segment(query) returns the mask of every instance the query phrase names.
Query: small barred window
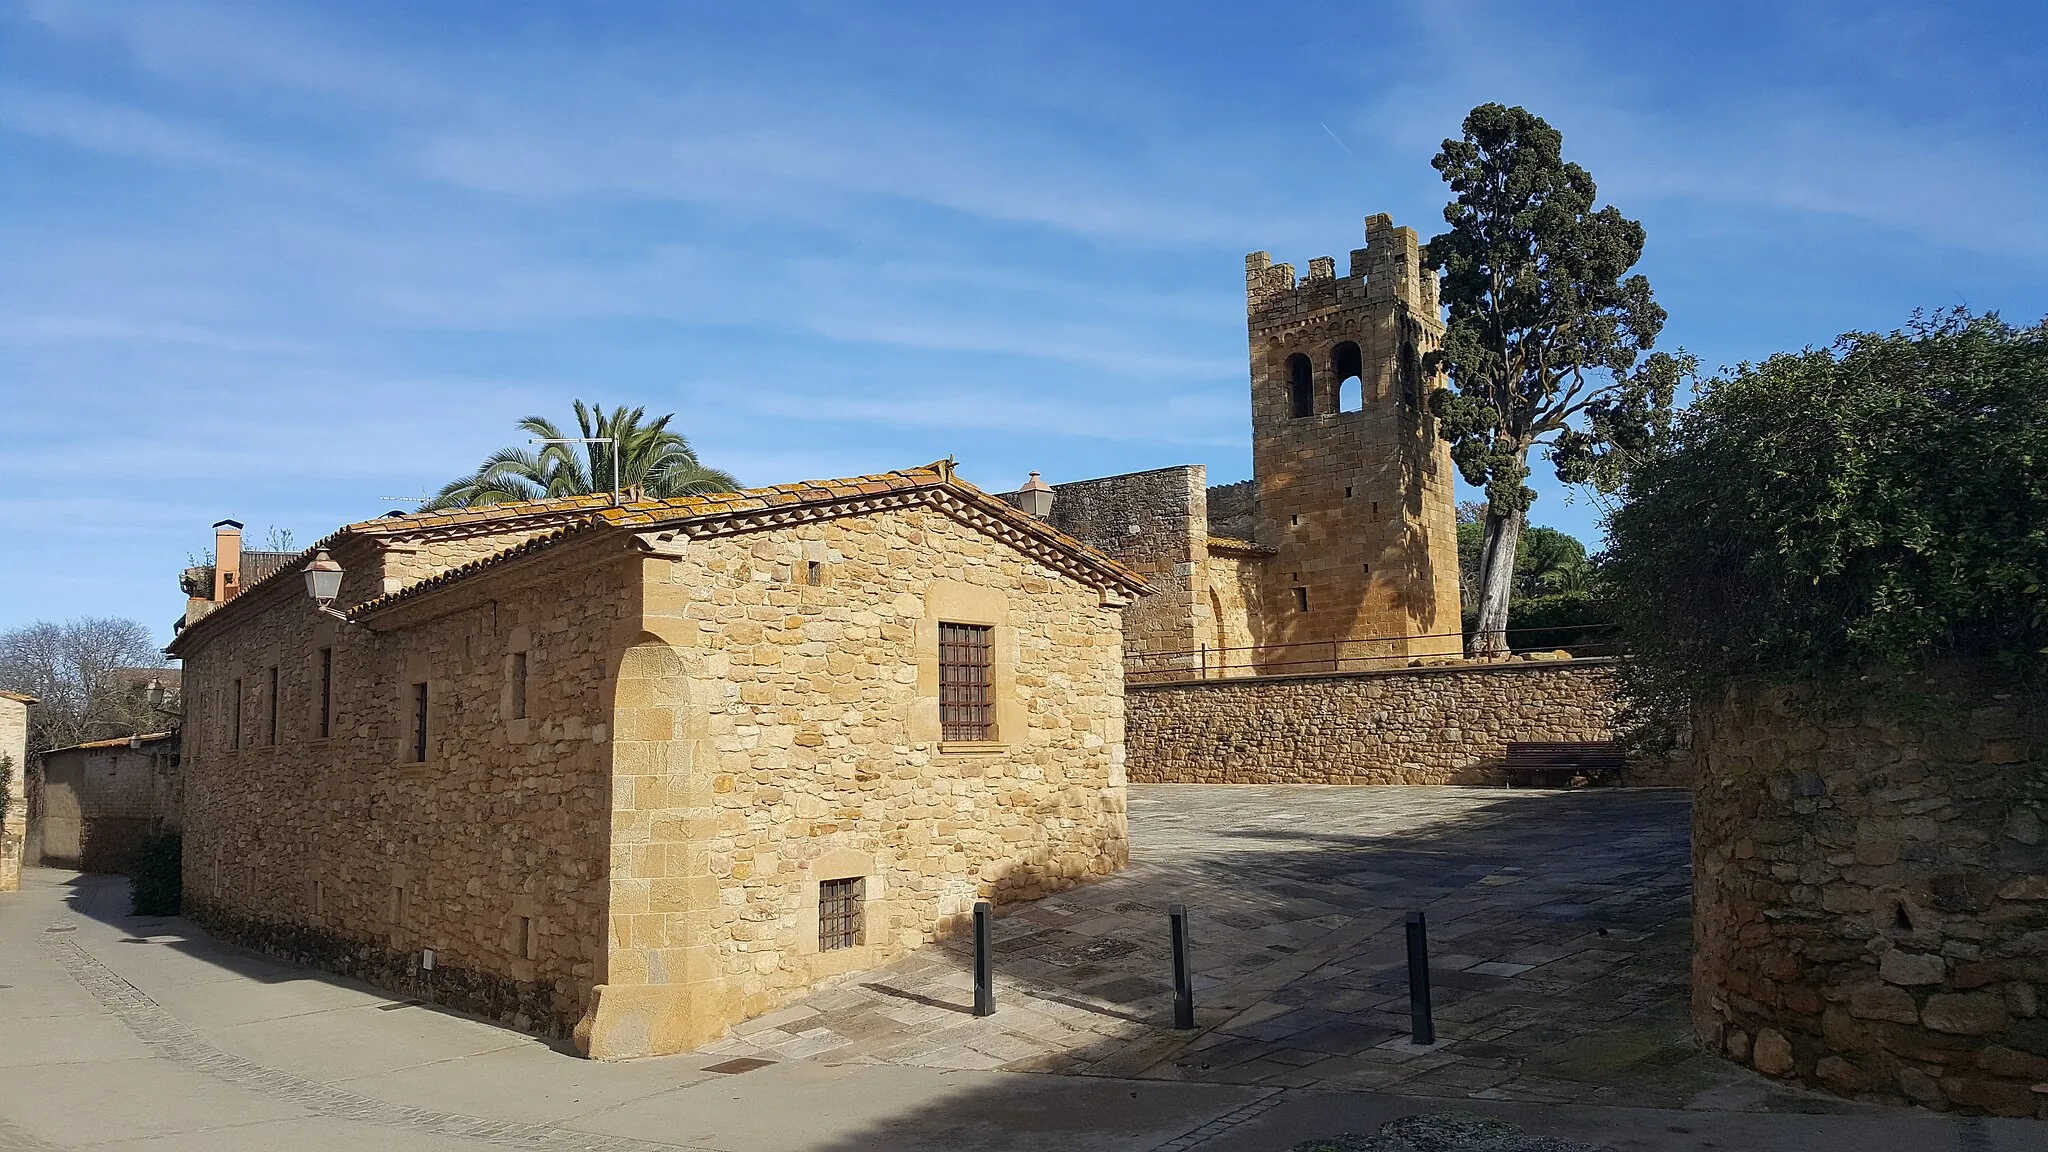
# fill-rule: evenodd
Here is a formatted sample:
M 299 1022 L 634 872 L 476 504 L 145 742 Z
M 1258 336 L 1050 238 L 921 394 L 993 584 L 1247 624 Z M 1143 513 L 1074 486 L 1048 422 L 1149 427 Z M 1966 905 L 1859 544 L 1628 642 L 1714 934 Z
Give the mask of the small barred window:
M 819 896 L 819 946 L 821 951 L 855 947 L 861 943 L 863 924 L 864 878 L 855 878 L 821 881 Z

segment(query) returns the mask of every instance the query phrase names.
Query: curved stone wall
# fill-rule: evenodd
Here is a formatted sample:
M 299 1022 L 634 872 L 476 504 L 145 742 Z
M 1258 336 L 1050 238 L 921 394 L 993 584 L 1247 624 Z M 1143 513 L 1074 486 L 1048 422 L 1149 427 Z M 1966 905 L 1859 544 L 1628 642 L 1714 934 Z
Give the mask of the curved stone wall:
M 2048 1118 L 2048 832 L 2048 700 L 1980 676 L 1943 681 L 1954 699 L 1911 725 L 1873 716 L 1824 715 L 1803 692 L 1782 689 L 1741 691 L 1695 713 L 1694 927 L 1693 1015 L 1700 1040 L 1765 1073 L 1857 1096 L 1910 1100 L 1930 1107 Z

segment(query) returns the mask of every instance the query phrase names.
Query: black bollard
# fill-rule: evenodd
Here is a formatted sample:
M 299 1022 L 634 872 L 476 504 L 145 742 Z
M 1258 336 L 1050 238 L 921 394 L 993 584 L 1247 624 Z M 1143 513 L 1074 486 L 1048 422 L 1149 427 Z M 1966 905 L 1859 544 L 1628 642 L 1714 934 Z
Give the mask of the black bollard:
M 1411 1021 L 1412 1043 L 1425 1047 L 1435 1043 L 1428 962 L 1425 915 L 1420 911 L 1410 911 L 1406 918 L 1406 935 L 1411 1007 Z
M 1179 1029 L 1191 1029 L 1195 1027 L 1194 1012 L 1194 999 L 1188 949 L 1187 925 L 1188 919 L 1186 906 L 1174 903 L 1169 909 L 1174 988 L 1174 1028 Z
M 988 900 L 978 900 L 973 907 L 974 941 L 975 946 L 974 967 L 974 1015 L 980 1017 L 991 1016 L 995 1009 L 993 995 L 992 970 L 992 905 Z

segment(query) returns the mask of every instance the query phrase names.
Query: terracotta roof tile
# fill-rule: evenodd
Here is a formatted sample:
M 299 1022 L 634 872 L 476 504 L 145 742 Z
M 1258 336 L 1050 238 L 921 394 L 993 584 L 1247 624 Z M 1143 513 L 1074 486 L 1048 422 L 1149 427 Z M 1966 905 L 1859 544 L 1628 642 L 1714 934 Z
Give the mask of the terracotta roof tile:
M 1207 538 L 1207 546 L 1211 551 L 1243 554 L 1272 555 L 1277 554 L 1276 550 L 1240 538 L 1211 535 Z
M 167 731 L 142 734 L 136 737 L 120 737 L 84 742 L 74 745 L 45 750 L 44 755 L 56 752 L 79 750 L 91 750 L 129 746 L 132 740 L 139 739 L 145 742 L 152 742 L 170 739 L 172 734 Z
M 872 476 L 771 486 L 731 493 L 640 500 L 612 508 L 605 499 L 594 505 L 588 519 L 532 539 L 357 606 L 350 614 L 370 613 L 448 585 L 477 572 L 544 549 L 566 537 L 601 525 L 626 529 L 717 518 L 893 494 L 944 489 L 969 502 L 981 512 L 1039 540 L 1116 584 L 1133 591 L 1143 591 L 1145 581 L 1133 572 L 1084 543 L 954 477 L 948 461 L 933 465 Z

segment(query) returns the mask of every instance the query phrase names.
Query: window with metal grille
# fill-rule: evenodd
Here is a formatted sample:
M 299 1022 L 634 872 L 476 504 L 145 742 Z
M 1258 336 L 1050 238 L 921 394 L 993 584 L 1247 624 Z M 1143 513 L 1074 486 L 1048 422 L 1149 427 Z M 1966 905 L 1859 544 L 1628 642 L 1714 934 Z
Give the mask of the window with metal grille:
M 277 666 L 271 666 L 268 670 L 268 710 L 266 734 L 266 743 L 272 745 L 278 743 L 279 691 L 279 670 Z
M 231 747 L 239 749 L 242 745 L 242 717 L 244 705 L 243 688 L 243 681 L 238 678 L 232 681 L 232 704 L 230 742 Z
M 822 881 L 819 894 L 819 945 L 821 950 L 833 950 L 853 947 L 861 943 L 863 923 L 864 879 L 857 877 Z
M 939 637 L 939 679 L 942 739 L 949 741 L 984 741 L 993 739 L 992 631 L 989 626 L 941 623 Z
M 429 703 L 428 684 L 417 683 L 412 686 L 412 737 L 411 760 L 416 763 L 426 762 L 429 743 Z
M 332 735 L 332 722 L 333 648 L 320 649 L 318 674 L 319 684 L 318 736 L 324 740 Z

